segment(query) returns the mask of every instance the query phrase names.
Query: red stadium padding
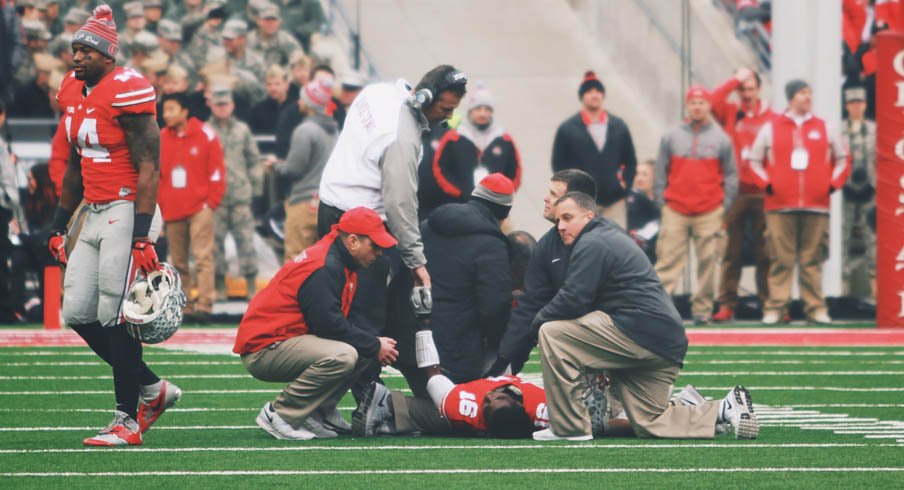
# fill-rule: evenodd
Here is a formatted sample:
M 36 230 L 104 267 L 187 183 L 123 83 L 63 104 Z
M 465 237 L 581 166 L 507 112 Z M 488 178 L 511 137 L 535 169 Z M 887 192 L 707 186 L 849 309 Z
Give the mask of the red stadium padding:
M 815 346 L 904 346 L 904 329 L 856 329 L 834 328 L 769 328 L 697 329 L 691 328 L 687 331 L 691 346 Z M 0 330 L 0 347 L 37 347 L 84 346 L 84 341 L 74 332 L 69 330 L 55 331 L 28 329 Z M 230 349 L 234 341 L 236 329 L 187 328 L 179 331 L 163 345 L 170 347 L 204 345 L 208 346 L 221 345 Z

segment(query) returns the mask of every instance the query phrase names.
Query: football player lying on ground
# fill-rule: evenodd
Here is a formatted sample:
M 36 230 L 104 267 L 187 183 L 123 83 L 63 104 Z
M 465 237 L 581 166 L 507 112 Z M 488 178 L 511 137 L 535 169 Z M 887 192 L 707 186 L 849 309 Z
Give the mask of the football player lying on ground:
M 417 333 L 417 363 L 424 370 L 430 399 L 406 396 L 399 391 L 391 391 L 381 384 L 371 383 L 364 393 L 364 399 L 353 415 L 353 433 L 358 436 L 397 435 L 474 435 L 498 438 L 530 438 L 533 433 L 549 427 L 545 393 L 543 389 L 516 376 L 500 376 L 455 384 L 441 372 L 438 355 L 429 330 Z M 606 435 L 627 436 L 634 435 L 626 419 L 610 420 L 605 392 L 605 377 L 587 376 L 584 380 L 584 390 L 581 397 L 590 414 L 595 435 L 599 437 Z
M 396 245 L 396 240 L 387 232 L 378 214 L 368 208 L 358 207 L 345 212 L 327 235 L 283 266 L 266 287 L 254 297 L 240 323 L 233 352 L 241 355 L 244 366 L 252 376 L 265 382 L 290 382 L 274 402 L 267 402 L 256 419 L 257 425 L 277 439 L 301 440 L 336 437 L 338 432 L 350 432 L 351 428 L 335 407 L 355 380 L 375 360 L 386 366 L 397 359 L 396 341 L 387 337 L 377 337 L 348 321 L 348 314 L 357 289 L 357 271 L 372 265 L 384 249 Z

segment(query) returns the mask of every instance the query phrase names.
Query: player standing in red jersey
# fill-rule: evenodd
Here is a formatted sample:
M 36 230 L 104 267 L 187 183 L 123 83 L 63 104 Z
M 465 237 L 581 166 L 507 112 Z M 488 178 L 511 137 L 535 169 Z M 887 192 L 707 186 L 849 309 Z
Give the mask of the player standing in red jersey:
M 74 34 L 72 43 L 74 70 L 64 78 L 57 96 L 62 113 L 62 123 L 71 148 L 63 180 L 60 204 L 55 216 L 49 246 L 56 259 L 65 267 L 63 313 L 64 321 L 83 338 L 95 353 L 112 366 L 116 404 L 113 421 L 96 435 L 83 441 L 88 446 L 141 445 L 142 435 L 165 409 L 173 405 L 181 394 L 179 388 L 158 377 L 142 362 L 142 344 L 127 333 L 122 315 L 123 299 L 139 270 L 147 274 L 160 268 L 153 244 L 162 226 L 157 200 L 159 173 L 159 130 L 156 124 L 156 95 L 151 83 L 135 70 L 115 66 L 118 40 L 110 6 L 102 5 L 95 9 L 92 17 Z M 67 259 L 65 246 L 68 222 L 82 199 L 86 216 L 79 237 Z

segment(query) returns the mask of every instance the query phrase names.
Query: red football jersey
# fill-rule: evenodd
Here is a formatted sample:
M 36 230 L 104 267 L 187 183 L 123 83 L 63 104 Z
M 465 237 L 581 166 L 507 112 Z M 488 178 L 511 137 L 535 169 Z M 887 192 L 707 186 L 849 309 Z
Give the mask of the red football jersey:
M 548 414 L 544 389 L 529 382 L 523 381 L 516 376 L 502 376 L 477 380 L 462 384 L 455 385 L 444 398 L 442 404 L 442 414 L 452 425 L 457 430 L 468 432 L 483 432 L 487 430 L 487 426 L 483 411 L 483 402 L 486 395 L 490 392 L 510 384 L 522 392 L 525 410 L 538 430 L 549 427 Z
M 133 68 L 117 67 L 86 94 L 84 81 L 77 80 L 73 71 L 64 78 L 57 96 L 63 116 L 63 122 L 69 143 L 75 146 L 80 155 L 85 200 L 90 203 L 103 203 L 118 200 L 135 200 L 138 174 L 131 160 L 124 133 L 116 118 L 124 114 L 148 114 L 156 116 L 156 94 L 150 82 Z

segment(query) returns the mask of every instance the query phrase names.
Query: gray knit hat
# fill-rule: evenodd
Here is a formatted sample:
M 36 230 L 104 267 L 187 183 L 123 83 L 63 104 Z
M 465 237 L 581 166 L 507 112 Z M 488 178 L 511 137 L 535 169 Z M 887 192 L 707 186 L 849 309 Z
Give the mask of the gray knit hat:
M 787 100 L 789 101 L 800 91 L 811 86 L 805 81 L 800 79 L 793 79 L 786 84 L 785 88 L 785 92 Z

